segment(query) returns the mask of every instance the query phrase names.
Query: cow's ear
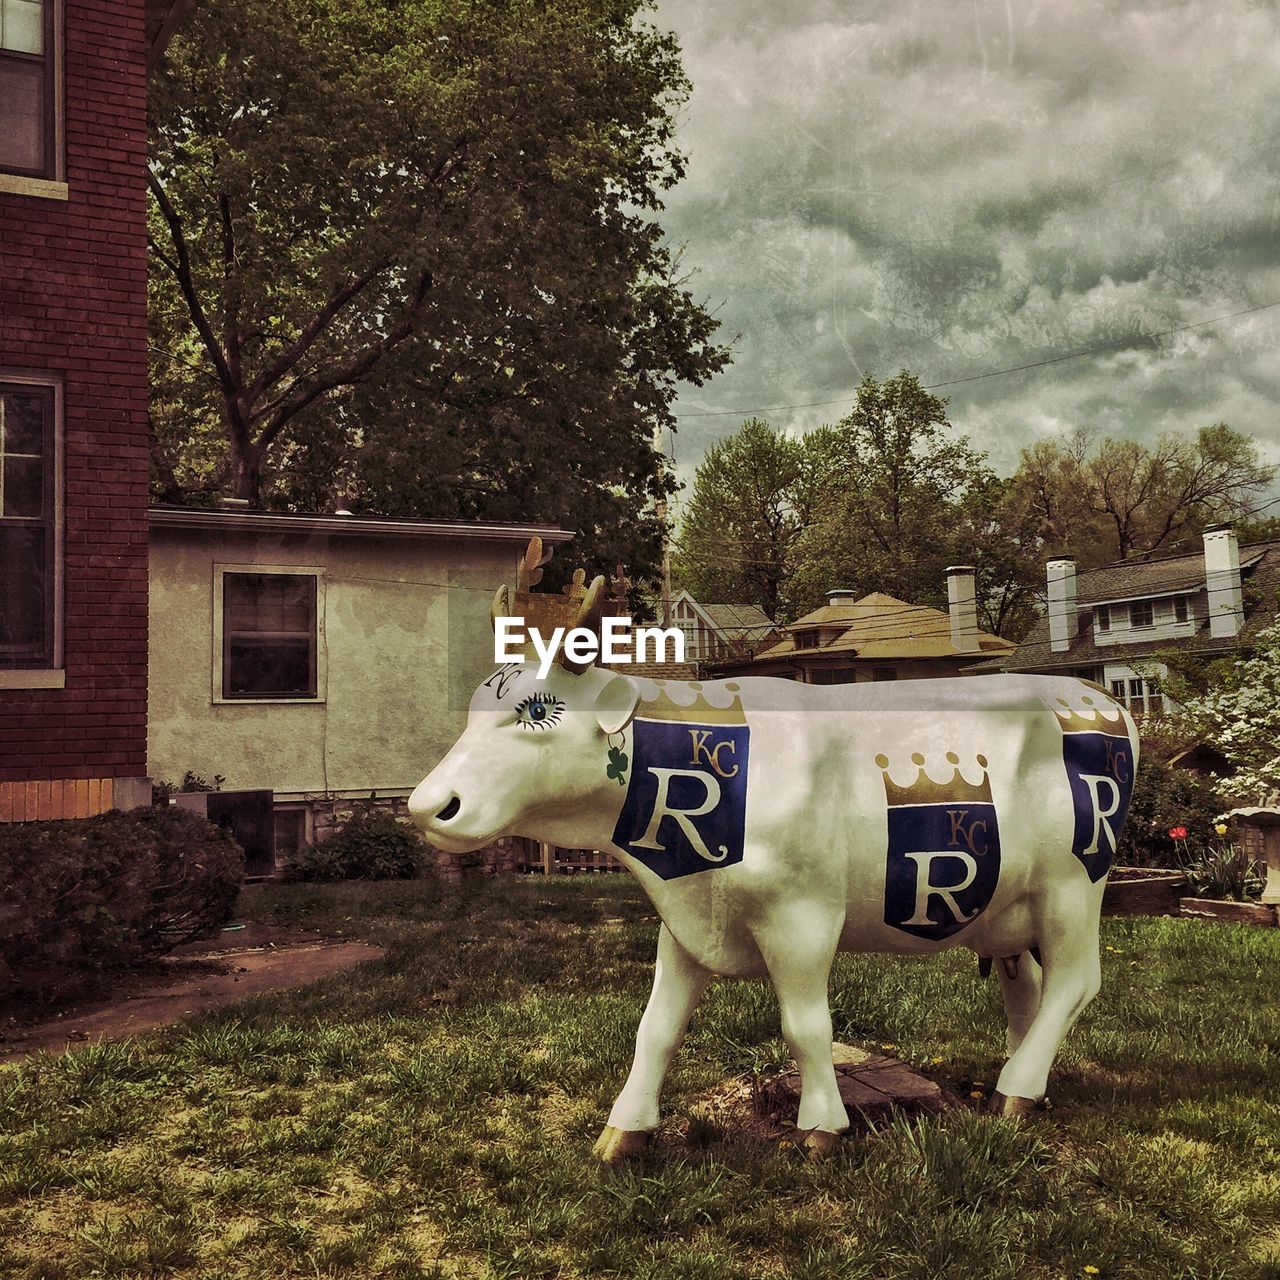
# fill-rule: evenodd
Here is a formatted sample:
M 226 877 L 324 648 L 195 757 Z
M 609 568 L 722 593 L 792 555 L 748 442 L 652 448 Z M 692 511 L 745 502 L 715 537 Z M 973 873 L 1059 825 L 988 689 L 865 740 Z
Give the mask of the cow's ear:
M 596 697 L 596 715 L 600 726 L 606 734 L 621 732 L 631 721 L 635 713 L 640 691 L 632 681 L 623 676 L 614 674 Z

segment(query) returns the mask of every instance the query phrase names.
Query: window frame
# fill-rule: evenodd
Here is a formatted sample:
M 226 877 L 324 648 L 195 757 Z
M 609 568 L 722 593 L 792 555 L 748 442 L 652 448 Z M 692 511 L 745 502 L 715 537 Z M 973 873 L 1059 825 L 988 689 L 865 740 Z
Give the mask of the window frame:
M 1180 625 L 1187 624 L 1191 619 L 1190 601 L 1186 595 L 1174 596 L 1173 605 L 1174 625 Z
M 214 562 L 213 570 L 212 611 L 211 700 L 214 705 L 235 706 L 289 705 L 311 706 L 327 702 L 327 646 L 325 629 L 326 603 L 325 569 L 321 566 L 288 564 L 234 563 Z M 315 695 L 248 694 L 226 694 L 226 663 L 228 637 L 225 633 L 225 579 L 228 574 L 309 576 L 315 578 Z
M 1134 600 L 1129 605 L 1129 624 L 1130 630 L 1146 630 L 1155 627 L 1155 615 L 1154 602 L 1150 600 Z M 1146 621 L 1138 622 L 1137 617 L 1140 610 L 1145 612 Z
M 1111 607 L 1105 604 L 1095 606 L 1095 625 L 1098 632 L 1102 634 L 1109 634 L 1111 630 Z
M 9 386 L 43 389 L 51 393 L 52 420 L 48 438 L 49 457 L 45 484 L 51 507 L 46 519 L 51 534 L 52 568 L 47 588 L 52 598 L 48 624 L 51 629 L 47 647 L 49 661 L 27 666 L 8 666 L 0 656 L 0 689 L 65 688 L 64 617 L 65 571 L 65 390 L 63 377 L 56 372 L 0 367 L 0 387 Z
M 44 52 L 38 56 L 0 49 L 0 57 L 28 63 L 40 61 L 46 69 L 43 108 L 43 128 L 45 147 L 45 164 L 38 169 L 0 167 L 0 193 L 23 195 L 64 200 L 68 198 L 65 147 L 65 41 L 64 0 L 44 0 Z

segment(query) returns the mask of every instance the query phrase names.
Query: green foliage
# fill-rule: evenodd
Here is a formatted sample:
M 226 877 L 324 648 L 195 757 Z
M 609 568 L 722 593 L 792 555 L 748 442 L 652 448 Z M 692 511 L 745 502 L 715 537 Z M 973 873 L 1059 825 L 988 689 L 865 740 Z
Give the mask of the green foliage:
M 1171 765 L 1156 752 L 1144 748 L 1126 820 L 1119 842 L 1116 860 L 1123 866 L 1166 866 L 1179 865 L 1184 859 L 1181 848 L 1167 832 L 1178 827 L 1186 827 L 1191 842 L 1207 842 L 1212 838 L 1214 826 L 1226 806 L 1213 784 L 1184 769 Z
M 1255 441 L 1222 423 L 1201 429 L 1194 439 L 1166 432 L 1150 446 L 1135 441 L 1098 437 L 1082 429 L 1064 441 L 1043 441 L 1023 450 L 1010 493 L 1009 514 L 1014 521 L 1033 523 L 1045 554 L 1073 554 L 1082 569 L 1132 556 L 1171 550 L 1216 521 L 1248 516 L 1258 497 L 1276 477 L 1276 467 L 1260 462 Z
M 1257 863 L 1246 857 L 1233 844 L 1219 843 L 1202 847 L 1184 864 L 1194 896 L 1243 902 L 1260 896 L 1264 881 Z
M 923 390 L 915 376 L 904 371 L 880 384 L 868 375 L 859 385 L 854 410 L 836 426 L 829 453 L 830 469 L 812 520 L 800 539 L 793 585 L 793 612 L 802 613 L 824 603 L 825 592 L 838 586 L 862 593 L 880 590 L 917 604 L 945 599 L 945 567 L 954 560 L 965 504 L 973 490 L 988 483 L 990 473 L 982 456 L 951 434 L 943 400 Z
M 150 85 L 152 421 L 155 487 L 159 496 L 185 500 L 222 489 L 275 507 L 325 509 L 342 495 L 353 510 L 428 517 L 551 520 L 579 530 L 584 554 L 641 576 L 656 564 L 662 528 L 655 504 L 673 488 L 652 443 L 656 427 L 669 427 L 678 382 L 702 383 L 728 360 L 711 339 L 717 324 L 693 298 L 654 218 L 663 194 L 684 172 L 674 141 L 675 114 L 688 92 L 674 37 L 641 20 L 642 0 L 489 3 L 485 0 L 210 0 L 194 7 Z
M 153 803 L 159 805 L 167 804 L 171 795 L 189 793 L 209 793 L 219 791 L 225 781 L 225 776 L 218 774 L 210 781 L 192 770 L 187 770 L 181 782 L 176 784 L 170 781 L 158 780 L 153 783 L 152 791 Z
M 0 838 L 0 1005 L 15 1001 L 45 1003 L 85 992 L 103 972 L 154 957 L 216 928 L 227 918 L 243 877 L 244 855 L 230 836 L 198 815 L 169 806 L 123 812 L 115 811 L 87 819 L 2 825 Z
M 748 419 L 734 436 L 713 444 L 698 467 L 672 567 L 677 581 L 703 603 L 757 603 L 770 618 L 777 618 L 788 589 L 796 540 L 810 522 L 815 498 L 825 482 L 828 468 L 825 456 L 831 433 L 823 429 L 796 441 L 777 434 L 759 419 Z
M 1172 731 L 1193 742 L 1205 742 L 1221 752 L 1232 768 L 1231 776 L 1221 785 L 1230 795 L 1244 805 L 1272 802 L 1280 792 L 1280 684 L 1280 622 L 1254 633 L 1247 656 L 1217 668 L 1214 681 L 1182 704 L 1170 723 Z
M 415 831 L 385 811 L 369 809 L 356 813 L 332 835 L 301 850 L 287 861 L 282 872 L 284 880 L 328 882 L 343 880 L 411 879 L 422 873 L 427 848 Z

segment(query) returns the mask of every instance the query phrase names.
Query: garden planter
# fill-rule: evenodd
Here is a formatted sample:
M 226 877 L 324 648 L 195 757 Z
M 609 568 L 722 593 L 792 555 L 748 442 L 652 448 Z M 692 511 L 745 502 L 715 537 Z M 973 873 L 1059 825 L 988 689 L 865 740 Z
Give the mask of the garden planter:
M 1210 899 L 1183 898 L 1181 902 L 1181 916 L 1192 918 L 1209 919 L 1275 928 L 1277 924 L 1277 912 L 1275 907 L 1258 903 Z
M 1179 914 L 1179 903 L 1187 882 L 1184 873 L 1173 869 L 1118 867 L 1112 870 L 1104 894 L 1102 914 L 1115 916 L 1156 915 L 1175 916 Z

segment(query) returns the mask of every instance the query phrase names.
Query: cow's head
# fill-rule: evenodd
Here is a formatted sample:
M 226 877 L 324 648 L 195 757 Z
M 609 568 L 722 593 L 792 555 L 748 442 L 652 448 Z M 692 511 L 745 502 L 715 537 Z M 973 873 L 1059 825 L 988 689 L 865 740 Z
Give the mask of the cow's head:
M 605 669 L 571 661 L 562 651 L 544 678 L 538 679 L 534 660 L 502 666 L 480 684 L 471 699 L 466 728 L 444 759 L 415 789 L 409 803 L 410 815 L 434 846 L 451 853 L 474 851 L 502 835 L 518 834 L 565 843 L 587 842 L 603 821 L 610 827 L 622 800 L 616 768 L 610 776 L 610 737 L 616 745 L 633 717 L 639 692 L 632 681 Z M 541 544 L 535 539 L 520 565 L 514 612 L 549 633 L 551 624 L 598 628 L 604 601 L 604 580 L 599 576 L 586 588 L 579 573 L 563 597 L 529 594 L 540 576 Z M 493 598 L 492 617 L 513 616 L 506 586 Z

